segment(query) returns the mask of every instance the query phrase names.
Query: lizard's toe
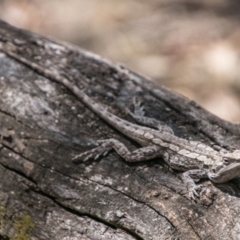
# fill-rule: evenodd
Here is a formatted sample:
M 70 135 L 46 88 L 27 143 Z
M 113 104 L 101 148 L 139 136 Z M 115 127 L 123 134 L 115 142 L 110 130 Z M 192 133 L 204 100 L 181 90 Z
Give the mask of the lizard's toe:
M 98 147 L 93 149 L 89 151 L 84 152 L 72 158 L 72 161 L 75 163 L 81 162 L 85 162 L 91 159 L 97 160 L 100 156 L 104 156 L 112 149 L 110 148 L 105 148 L 101 146 Z
M 195 188 L 189 189 L 189 195 L 190 199 L 195 200 L 197 196 L 198 199 L 199 197 L 199 195 L 197 191 L 197 187 L 193 187 Z

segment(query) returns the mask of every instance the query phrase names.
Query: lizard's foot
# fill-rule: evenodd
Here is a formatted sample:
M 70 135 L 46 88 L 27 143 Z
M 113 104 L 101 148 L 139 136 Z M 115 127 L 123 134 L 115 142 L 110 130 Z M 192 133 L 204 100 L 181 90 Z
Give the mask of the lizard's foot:
M 209 183 L 207 187 L 205 183 L 203 187 L 203 184 L 200 184 L 200 185 L 189 187 L 188 188 L 188 196 L 190 199 L 191 200 L 195 202 L 201 202 L 201 204 L 208 205 L 212 204 L 212 203 L 214 199 L 215 194 L 212 190 L 211 185 L 210 187 Z
M 196 186 L 195 182 L 203 178 L 207 178 L 207 172 L 204 170 L 198 169 L 195 169 L 187 171 L 182 174 L 182 179 L 187 189 L 188 189 L 189 197 L 194 200 L 197 198 L 195 197 L 199 198 L 199 194 L 198 191 L 200 187 L 201 189 L 201 185 Z
M 188 191 L 188 195 L 191 200 L 196 200 L 196 198 L 199 198 L 199 194 L 197 190 L 199 189 L 199 186 L 196 186 L 195 184 L 190 186 L 187 186 Z
M 97 160 L 100 156 L 104 156 L 112 149 L 108 147 L 105 147 L 101 145 L 102 146 L 99 146 L 93 149 L 82 153 L 72 158 L 72 161 L 75 163 L 81 162 L 85 162 L 91 159 Z

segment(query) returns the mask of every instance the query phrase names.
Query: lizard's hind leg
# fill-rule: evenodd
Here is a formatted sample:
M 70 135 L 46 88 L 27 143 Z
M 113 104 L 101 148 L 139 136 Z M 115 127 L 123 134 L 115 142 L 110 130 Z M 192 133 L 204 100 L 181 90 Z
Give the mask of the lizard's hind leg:
M 133 102 L 134 108 L 134 112 L 128 111 L 129 115 L 138 123 L 142 125 L 147 126 L 152 128 L 157 129 L 161 132 L 169 133 L 170 134 L 174 134 L 172 129 L 164 123 L 156 119 L 144 116 L 145 114 L 143 106 L 142 107 L 141 102 L 136 100 L 136 98 L 135 97 Z
M 130 152 L 124 144 L 119 141 L 115 139 L 108 139 L 106 140 L 102 140 L 98 141 L 99 145 L 98 147 L 94 148 L 94 149 L 83 153 L 76 156 L 71 160 L 76 163 L 82 161 L 86 161 L 90 159 L 96 159 L 105 154 L 112 149 L 113 149 L 123 158 L 128 162 L 137 162 L 149 160 L 154 158 L 160 155 L 160 147 L 154 145 L 146 147 L 140 148 L 132 152 Z

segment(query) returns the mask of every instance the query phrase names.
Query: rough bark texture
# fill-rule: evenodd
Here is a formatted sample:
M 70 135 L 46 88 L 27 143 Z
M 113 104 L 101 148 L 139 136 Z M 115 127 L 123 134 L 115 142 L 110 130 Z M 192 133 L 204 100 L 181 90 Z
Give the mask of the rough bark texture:
M 9 146 L 3 146 L 0 151 L 0 238 L 5 239 L 173 239 L 240 239 L 240 222 L 239 179 L 226 184 L 213 185 L 208 181 L 203 182 L 213 194 L 210 199 L 202 199 L 195 204 L 185 196 L 186 190 L 176 172 L 168 168 L 161 159 L 135 164 L 127 164 L 114 151 L 97 161 L 75 165 L 71 162 L 71 158 L 77 154 L 91 148 L 96 140 L 115 137 L 131 148 L 137 147 L 134 143 L 112 128 L 89 110 L 68 91 L 62 86 L 53 82 L 3 54 L 0 54 L 0 127 L 13 130 L 26 147 L 21 154 L 11 141 L 14 140 L 9 136 Z M 130 117 L 125 115 L 124 108 L 131 106 L 134 95 L 142 99 L 147 115 L 163 121 L 171 126 L 177 136 L 202 141 L 210 145 L 220 145 L 230 148 L 239 147 L 240 127 L 224 121 L 211 114 L 193 102 L 161 86 L 157 86 L 145 78 L 121 66 L 110 62 L 84 50 L 15 28 L 0 21 L 0 41 L 23 57 L 58 71 L 86 91 L 88 95 L 107 106 L 112 113 L 132 121 Z

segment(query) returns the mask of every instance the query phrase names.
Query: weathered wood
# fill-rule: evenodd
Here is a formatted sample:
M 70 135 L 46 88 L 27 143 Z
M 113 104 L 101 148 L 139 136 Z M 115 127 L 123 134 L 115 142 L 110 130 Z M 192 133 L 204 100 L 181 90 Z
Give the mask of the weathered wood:
M 100 119 L 63 87 L 0 53 L 0 128 L 13 129 L 26 147 L 22 153 L 15 147 L 10 144 L 13 138 L 9 137 L 9 146 L 2 146 L 0 153 L 0 237 L 7 239 L 239 239 L 239 197 L 238 180 L 222 185 L 213 185 L 207 181 L 203 182 L 213 194 L 209 194 L 210 198 L 202 199 L 197 203 L 192 202 L 185 197 L 186 190 L 176 172 L 172 172 L 161 159 L 135 164 L 128 164 L 112 152 L 101 160 L 75 165 L 70 161 L 73 156 L 90 148 L 96 140 L 115 137 L 134 149 L 135 144 Z M 0 44 L 4 43 L 20 55 L 37 62 L 47 63 L 49 68 L 59 72 L 86 90 L 88 95 L 107 106 L 111 112 L 128 120 L 133 120 L 123 112 L 126 106 L 131 107 L 133 97 L 137 96 L 142 99 L 147 115 L 163 121 L 173 128 L 176 135 L 184 138 L 200 140 L 211 145 L 219 144 L 231 148 L 239 146 L 240 129 L 238 125 L 231 124 L 214 116 L 193 102 L 161 86 L 155 84 L 121 66 L 110 62 L 84 50 L 25 31 L 17 29 L 0 21 Z

